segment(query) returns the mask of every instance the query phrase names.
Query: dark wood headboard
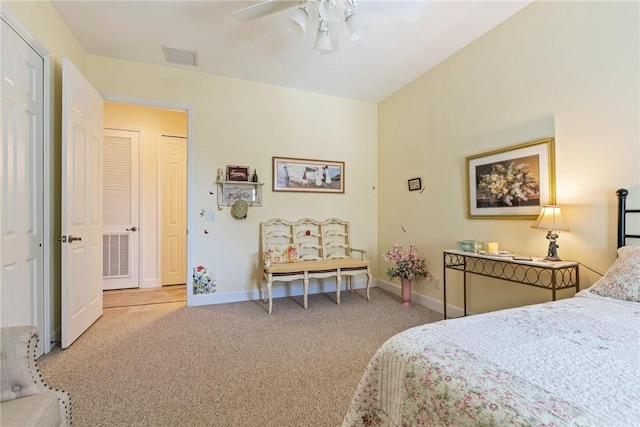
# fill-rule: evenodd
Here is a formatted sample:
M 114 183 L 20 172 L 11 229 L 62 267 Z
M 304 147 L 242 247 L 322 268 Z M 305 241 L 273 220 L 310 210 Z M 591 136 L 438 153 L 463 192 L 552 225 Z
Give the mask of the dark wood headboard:
M 618 198 L 618 223 L 617 246 L 619 248 L 625 245 L 627 238 L 640 238 L 640 235 L 626 234 L 626 227 L 627 214 L 640 214 L 640 209 L 626 209 L 626 198 L 628 194 L 628 190 L 624 189 L 619 189 L 615 192 Z

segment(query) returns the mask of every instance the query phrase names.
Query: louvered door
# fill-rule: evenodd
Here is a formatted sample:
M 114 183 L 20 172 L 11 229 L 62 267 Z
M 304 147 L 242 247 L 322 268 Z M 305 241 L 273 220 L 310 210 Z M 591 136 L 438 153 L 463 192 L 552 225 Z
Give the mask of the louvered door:
M 140 235 L 139 212 L 139 133 L 135 131 L 105 129 L 103 136 L 104 155 L 103 199 L 104 213 L 103 256 L 103 289 L 107 290 L 114 289 L 135 288 L 139 287 L 139 247 Z

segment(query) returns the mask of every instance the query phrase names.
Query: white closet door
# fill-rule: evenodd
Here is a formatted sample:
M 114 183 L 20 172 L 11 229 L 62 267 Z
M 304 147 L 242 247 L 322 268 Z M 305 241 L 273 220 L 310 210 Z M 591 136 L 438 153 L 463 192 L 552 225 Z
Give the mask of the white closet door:
M 0 247 L 1 269 L 0 279 L 1 297 L 1 327 L 29 324 L 37 326 L 44 337 L 44 247 L 44 184 L 43 180 L 44 130 L 44 59 L 29 46 L 4 20 L 0 20 L 2 25 L 1 78 L 2 102 L 0 111 L 2 147 L 0 154 L 1 203 L 0 224 L 1 243 Z M 43 353 L 42 343 L 38 349 L 38 355 Z

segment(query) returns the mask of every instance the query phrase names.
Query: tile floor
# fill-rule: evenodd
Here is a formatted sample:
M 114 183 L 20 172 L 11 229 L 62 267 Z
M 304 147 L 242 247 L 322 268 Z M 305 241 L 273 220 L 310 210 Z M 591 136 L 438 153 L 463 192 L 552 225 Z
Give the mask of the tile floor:
M 142 304 L 121 307 L 103 308 L 103 315 L 110 315 L 122 313 L 134 313 L 146 311 L 173 310 L 186 306 L 186 301 L 171 302 L 163 303 L 144 303 L 144 298 Z M 147 289 L 130 289 L 118 290 L 102 291 L 104 292 L 124 294 L 127 293 L 135 293 L 143 296 L 145 292 L 152 291 L 158 291 L 158 288 L 149 288 Z M 186 288 L 183 284 L 169 287 L 173 290 L 182 287 L 186 292 Z

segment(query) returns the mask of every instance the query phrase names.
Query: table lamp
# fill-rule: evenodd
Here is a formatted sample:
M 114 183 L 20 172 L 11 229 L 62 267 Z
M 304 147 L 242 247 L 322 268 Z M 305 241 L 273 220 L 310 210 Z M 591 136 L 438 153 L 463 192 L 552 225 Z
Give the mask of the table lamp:
M 543 206 L 539 215 L 535 222 L 531 226 L 532 229 L 547 230 L 547 234 L 546 238 L 550 241 L 547 256 L 543 259 L 551 261 L 561 261 L 557 253 L 558 246 L 555 240 L 560 236 L 553 232 L 569 231 L 562 218 L 560 207 L 556 205 L 549 205 L 547 206 Z

